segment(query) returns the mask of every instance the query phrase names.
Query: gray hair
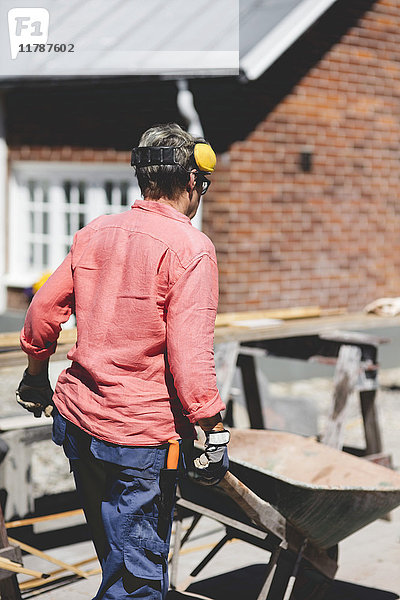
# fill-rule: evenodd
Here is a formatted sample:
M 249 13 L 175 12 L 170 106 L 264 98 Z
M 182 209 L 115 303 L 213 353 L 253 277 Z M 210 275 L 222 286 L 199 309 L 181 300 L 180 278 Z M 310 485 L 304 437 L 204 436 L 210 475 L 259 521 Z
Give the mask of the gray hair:
M 177 199 L 186 188 L 188 181 L 188 173 L 184 171 L 189 171 L 195 167 L 193 156 L 194 147 L 196 143 L 206 142 L 203 138 L 197 138 L 184 130 L 177 123 L 169 123 L 154 126 L 143 133 L 139 142 L 139 146 L 168 146 L 177 148 L 175 155 L 176 159 L 183 168 L 173 165 L 166 165 L 143 167 L 136 167 L 136 174 L 141 191 L 144 196 L 155 200 L 161 197 L 165 197 L 173 200 Z

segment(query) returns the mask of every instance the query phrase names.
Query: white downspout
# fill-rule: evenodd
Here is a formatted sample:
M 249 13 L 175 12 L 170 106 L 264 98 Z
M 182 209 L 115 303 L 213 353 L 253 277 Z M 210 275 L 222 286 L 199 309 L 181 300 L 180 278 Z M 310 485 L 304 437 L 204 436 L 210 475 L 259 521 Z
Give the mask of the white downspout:
M 197 137 L 203 137 L 204 135 L 199 115 L 194 105 L 194 100 L 192 92 L 189 89 L 187 80 L 178 80 L 177 83 L 178 90 L 177 101 L 177 105 L 180 112 L 184 119 L 186 120 L 188 128 L 188 132 Z M 191 221 L 194 226 L 200 230 L 202 229 L 202 201 L 196 215 Z
M 6 206 L 7 198 L 7 149 L 5 123 L 5 104 L 3 95 L 0 91 L 0 314 L 6 310 L 7 305 L 6 290 L 6 286 L 4 282 L 4 278 L 6 270 L 6 236 L 7 224 L 6 220 L 7 210 Z

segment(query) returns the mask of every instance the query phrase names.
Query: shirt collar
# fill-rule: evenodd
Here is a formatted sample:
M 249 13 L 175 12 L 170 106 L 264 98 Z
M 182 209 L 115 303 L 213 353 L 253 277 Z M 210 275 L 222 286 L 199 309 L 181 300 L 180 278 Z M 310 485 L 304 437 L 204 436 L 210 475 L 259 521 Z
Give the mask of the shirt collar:
M 152 200 L 145 200 L 141 199 L 135 201 L 131 208 L 134 209 L 139 208 L 151 212 L 157 213 L 169 218 L 191 224 L 189 217 L 183 214 L 176 209 L 170 205 L 159 202 Z

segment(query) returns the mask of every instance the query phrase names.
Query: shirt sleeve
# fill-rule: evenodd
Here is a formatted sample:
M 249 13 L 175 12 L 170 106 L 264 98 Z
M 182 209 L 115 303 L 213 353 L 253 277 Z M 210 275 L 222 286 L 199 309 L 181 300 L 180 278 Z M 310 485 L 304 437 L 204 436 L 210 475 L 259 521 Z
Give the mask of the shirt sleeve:
M 217 389 L 213 347 L 215 323 L 218 301 L 218 272 L 216 263 L 209 255 L 204 254 L 189 265 L 171 289 L 166 298 L 167 318 L 167 353 L 169 365 L 180 401 L 191 423 L 203 418 L 212 417 L 225 408 Z
M 71 251 L 62 263 L 35 295 L 28 309 L 24 325 L 20 337 L 21 348 L 28 354 L 39 360 L 45 360 L 55 352 L 58 337 L 61 330 L 61 324 L 67 321 L 72 313 L 73 301 L 73 282 L 71 264 Z

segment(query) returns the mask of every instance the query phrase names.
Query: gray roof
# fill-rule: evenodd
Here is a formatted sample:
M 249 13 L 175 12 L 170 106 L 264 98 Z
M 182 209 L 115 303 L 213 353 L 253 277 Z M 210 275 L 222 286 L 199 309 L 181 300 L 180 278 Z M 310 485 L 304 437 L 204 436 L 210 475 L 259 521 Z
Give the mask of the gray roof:
M 241 57 L 245 56 L 273 30 L 300 2 L 300 0 L 240 0 L 240 53 Z
M 240 0 L 240 67 L 249 79 L 256 79 L 284 53 L 330 6 L 334 4 L 337 0 Z
M 15 49 L 21 43 L 31 45 L 44 42 L 43 36 L 22 37 L 36 30 L 32 24 L 38 17 L 29 18 L 29 7 L 41 6 L 49 12 L 49 33 L 45 51 L 19 52 L 15 58 L 11 58 L 7 17 L 8 11 L 16 6 L 15 0 L 0 0 L 0 80 L 35 77 L 68 77 L 142 75 L 189 76 L 208 75 L 234 75 L 239 73 L 239 40 L 240 44 L 240 66 L 249 79 L 256 78 L 336 0 L 196 0 L 56 0 L 23 0 L 26 13 L 11 13 L 11 32 L 16 35 L 19 17 L 19 36 L 14 35 Z M 55 52 L 48 44 L 65 44 L 65 51 Z M 74 52 L 68 52 L 69 44 L 74 44 Z

